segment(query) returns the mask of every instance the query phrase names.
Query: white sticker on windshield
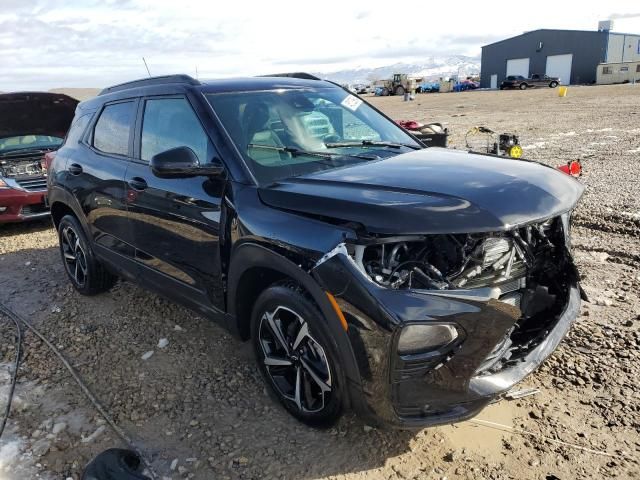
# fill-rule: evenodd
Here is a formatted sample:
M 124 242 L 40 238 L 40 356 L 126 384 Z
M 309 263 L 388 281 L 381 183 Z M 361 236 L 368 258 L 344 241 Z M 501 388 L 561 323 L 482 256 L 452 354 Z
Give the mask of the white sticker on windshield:
M 363 102 L 362 100 L 352 95 L 348 95 L 341 103 L 341 105 L 353 111 L 357 110 L 359 107 Z

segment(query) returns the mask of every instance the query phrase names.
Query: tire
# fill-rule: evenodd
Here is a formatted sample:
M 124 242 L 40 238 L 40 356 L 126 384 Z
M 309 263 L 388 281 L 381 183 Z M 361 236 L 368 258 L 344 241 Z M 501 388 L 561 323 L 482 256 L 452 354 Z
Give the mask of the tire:
M 522 90 L 526 90 L 528 86 L 526 83 L 522 83 L 521 85 L 520 83 L 519 89 Z
M 381 95 L 384 96 L 389 96 L 390 93 L 388 88 L 384 87 L 382 90 Z
M 558 82 L 554 81 L 552 81 L 549 85 L 550 88 L 556 88 L 558 86 Z
M 344 382 L 336 346 L 325 324 L 325 319 L 314 304 L 302 290 L 293 285 L 272 285 L 257 298 L 251 320 L 251 337 L 258 366 L 271 392 L 290 414 L 307 425 L 318 428 L 328 428 L 340 418 L 345 398 L 343 388 Z
M 398 86 L 395 91 L 395 95 L 399 96 L 403 96 L 405 93 L 405 88 L 402 86 Z
M 95 295 L 109 290 L 117 282 L 117 277 L 107 271 L 104 267 L 96 258 L 84 232 L 77 218 L 71 215 L 66 215 L 61 220 L 58 227 L 59 246 L 64 267 L 68 277 L 75 289 L 83 295 Z

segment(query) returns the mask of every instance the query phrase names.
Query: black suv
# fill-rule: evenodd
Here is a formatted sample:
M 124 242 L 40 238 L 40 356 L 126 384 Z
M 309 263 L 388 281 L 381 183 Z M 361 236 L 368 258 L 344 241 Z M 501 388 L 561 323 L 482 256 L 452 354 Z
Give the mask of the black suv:
M 79 104 L 70 132 L 50 168 L 49 199 L 66 271 L 75 288 L 84 295 L 107 291 L 119 277 L 139 283 L 222 323 L 242 339 L 253 341 L 258 366 L 276 397 L 297 418 L 311 425 L 329 425 L 348 407 L 374 423 L 410 427 L 449 423 L 469 418 L 530 373 L 556 348 L 579 311 L 580 291 L 569 243 L 570 215 L 584 189 L 577 180 L 541 164 L 424 146 L 374 107 L 333 83 L 298 74 L 200 82 L 184 75 L 147 79 L 105 89 L 95 98 Z

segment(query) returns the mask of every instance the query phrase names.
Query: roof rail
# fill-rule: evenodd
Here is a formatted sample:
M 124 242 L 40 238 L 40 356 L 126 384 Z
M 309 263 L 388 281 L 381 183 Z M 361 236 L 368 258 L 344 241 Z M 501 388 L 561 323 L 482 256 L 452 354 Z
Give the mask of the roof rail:
M 315 76 L 308 73 L 302 72 L 292 72 L 290 73 L 282 73 L 274 74 L 260 75 L 260 77 L 285 77 L 301 79 L 314 80 L 323 80 L 320 78 Z
M 174 83 L 182 83 L 192 85 L 201 85 L 201 83 L 197 80 L 188 75 L 182 74 L 176 74 L 174 75 L 170 75 L 153 77 L 136 80 L 105 88 L 98 94 L 98 96 L 119 91 L 126 90 L 132 88 L 165 84 Z

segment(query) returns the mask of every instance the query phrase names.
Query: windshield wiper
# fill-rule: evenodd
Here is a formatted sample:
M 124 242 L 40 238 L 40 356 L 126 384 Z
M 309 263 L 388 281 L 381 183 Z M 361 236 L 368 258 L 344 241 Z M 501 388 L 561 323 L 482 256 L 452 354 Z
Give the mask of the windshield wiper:
M 421 146 L 415 145 L 382 141 L 362 140 L 363 141 L 339 142 L 333 142 L 325 144 L 327 148 L 357 147 L 366 147 L 375 146 L 395 148 L 400 148 L 404 147 L 409 148 L 416 150 L 423 148 Z
M 304 150 L 289 146 L 276 146 L 261 144 L 248 144 L 248 148 L 259 148 L 281 152 L 289 153 L 294 157 L 302 155 L 303 156 L 307 156 L 318 157 L 326 159 L 330 159 L 336 157 L 349 157 L 358 158 L 366 160 L 376 160 L 380 157 L 371 155 L 347 154 L 332 152 L 321 152 Z

